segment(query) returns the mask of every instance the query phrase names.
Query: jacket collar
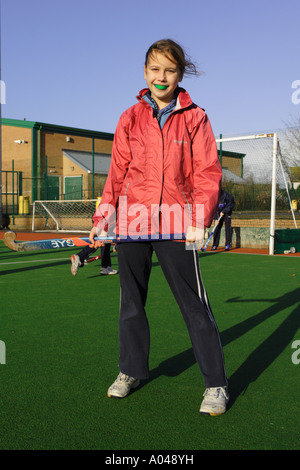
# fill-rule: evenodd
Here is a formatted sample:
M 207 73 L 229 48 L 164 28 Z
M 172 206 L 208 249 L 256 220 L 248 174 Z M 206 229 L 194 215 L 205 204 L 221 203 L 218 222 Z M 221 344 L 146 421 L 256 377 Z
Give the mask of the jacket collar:
M 185 108 L 191 105 L 192 101 L 188 93 L 184 88 L 178 87 L 178 95 L 175 110 Z M 137 99 L 141 102 L 147 103 L 142 99 L 143 97 L 150 90 L 147 88 L 145 88 L 140 91 L 138 97 L 137 95 Z

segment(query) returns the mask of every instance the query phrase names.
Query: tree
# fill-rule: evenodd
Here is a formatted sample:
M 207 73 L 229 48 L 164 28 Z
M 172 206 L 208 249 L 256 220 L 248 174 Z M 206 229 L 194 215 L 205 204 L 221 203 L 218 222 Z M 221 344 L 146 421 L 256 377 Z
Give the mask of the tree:
M 285 141 L 282 145 L 284 152 L 285 157 L 288 163 L 289 167 L 300 167 L 300 115 L 292 118 L 289 122 L 285 123 L 286 125 L 286 129 L 284 135 Z

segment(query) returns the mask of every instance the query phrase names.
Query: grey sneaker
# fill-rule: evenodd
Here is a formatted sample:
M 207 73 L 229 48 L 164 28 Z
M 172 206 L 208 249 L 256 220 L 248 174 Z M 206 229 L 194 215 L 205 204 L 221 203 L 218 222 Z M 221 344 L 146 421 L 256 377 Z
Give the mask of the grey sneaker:
M 103 266 L 100 270 L 100 275 L 113 275 L 118 274 L 118 271 L 109 266 L 105 268 Z
M 107 393 L 108 397 L 110 397 L 123 398 L 129 394 L 132 389 L 136 388 L 140 384 L 139 380 L 129 376 L 120 372 L 115 381 L 109 388 Z
M 77 275 L 78 269 L 81 265 L 82 264 L 78 255 L 72 255 L 71 258 L 71 272 L 75 277 L 76 273 Z
M 200 413 L 207 414 L 211 416 L 217 416 L 226 413 L 226 406 L 229 401 L 229 397 L 227 385 L 223 387 L 217 387 L 207 388 L 204 393 L 204 398 L 201 405 L 200 409 Z

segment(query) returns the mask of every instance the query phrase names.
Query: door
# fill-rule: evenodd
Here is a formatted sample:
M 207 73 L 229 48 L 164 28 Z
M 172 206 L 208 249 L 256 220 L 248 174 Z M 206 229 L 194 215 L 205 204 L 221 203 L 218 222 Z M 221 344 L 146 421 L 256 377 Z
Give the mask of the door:
M 72 177 L 65 177 L 64 180 L 64 192 L 65 200 L 71 200 L 82 199 L 82 176 L 76 176 Z

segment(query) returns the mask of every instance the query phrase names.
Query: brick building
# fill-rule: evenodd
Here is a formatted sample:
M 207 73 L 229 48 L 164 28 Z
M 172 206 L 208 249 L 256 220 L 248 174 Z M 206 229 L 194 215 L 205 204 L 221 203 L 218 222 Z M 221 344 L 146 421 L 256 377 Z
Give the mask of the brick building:
M 18 206 L 19 196 L 27 197 L 30 205 L 36 200 L 53 200 L 94 199 L 101 195 L 104 187 L 110 164 L 112 145 L 114 134 L 24 120 L 6 119 L 2 118 L 2 205 L 4 213 L 12 213 Z M 219 152 L 220 159 L 223 167 L 224 179 L 235 182 L 239 184 L 243 183 L 243 162 L 244 154 L 223 151 Z
M 77 199 L 97 197 L 102 191 L 108 172 L 112 148 L 113 134 L 37 122 L 8 119 L 2 119 L 2 196 L 3 206 L 7 201 L 11 205 L 13 198 L 17 204 L 16 195 L 29 196 L 31 204 L 34 200 L 47 199 Z

